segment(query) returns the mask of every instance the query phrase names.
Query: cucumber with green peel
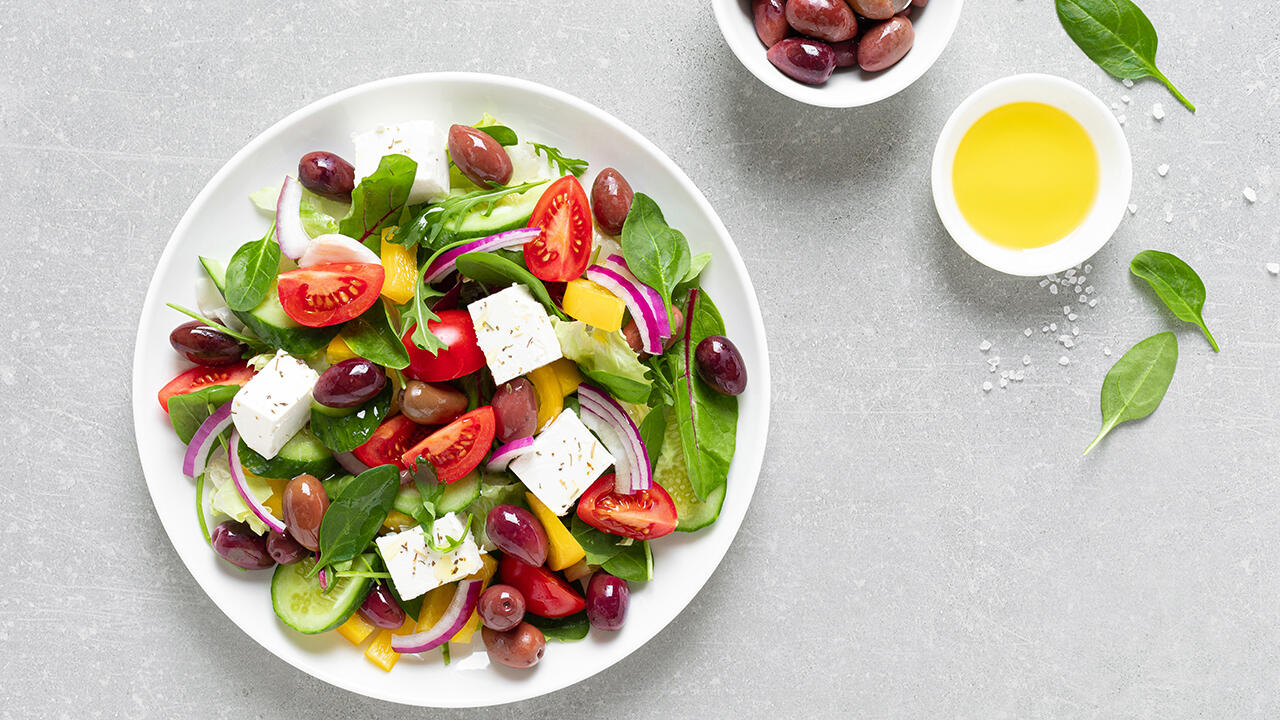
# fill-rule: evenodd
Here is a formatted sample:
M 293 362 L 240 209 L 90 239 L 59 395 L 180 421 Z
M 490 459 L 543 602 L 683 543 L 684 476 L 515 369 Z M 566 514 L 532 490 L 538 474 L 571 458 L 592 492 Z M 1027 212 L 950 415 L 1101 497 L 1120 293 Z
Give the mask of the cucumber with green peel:
M 464 477 L 445 486 L 436 508 L 438 515 L 466 510 L 481 494 L 481 475 L 479 471 L 473 471 Z M 420 492 L 412 483 L 401 487 L 394 502 L 394 509 L 407 515 L 414 516 L 422 507 L 422 498 Z
M 312 434 L 304 428 L 297 433 L 285 444 L 274 458 L 267 459 L 248 447 L 241 438 L 238 451 L 241 462 L 246 470 L 261 477 L 283 479 L 291 479 L 302 474 L 309 474 L 323 479 L 337 467 L 337 463 L 331 452 Z
M 721 485 L 710 492 L 706 500 L 699 500 L 690 482 L 684 460 L 679 429 L 673 417 L 668 416 L 662 449 L 653 471 L 653 482 L 661 486 L 673 500 L 677 513 L 677 530 L 684 532 L 696 531 L 713 523 L 718 517 L 725 497 L 726 485 Z
M 235 315 L 246 325 L 251 332 L 269 346 L 282 349 L 295 356 L 309 355 L 327 346 L 340 330 L 340 326 L 313 328 L 300 325 L 285 313 L 274 284 L 263 303 L 249 311 L 235 311 Z M 201 256 L 200 261 L 208 275 L 219 291 L 225 295 L 225 266 L 220 262 Z
M 309 577 L 314 561 L 305 559 L 296 563 L 277 566 L 271 581 L 271 596 L 273 609 L 280 620 L 291 628 L 305 634 L 316 634 L 331 630 L 343 624 L 363 603 L 373 583 L 372 578 L 354 577 L 343 577 L 331 582 L 328 591 L 322 589 L 318 577 Z

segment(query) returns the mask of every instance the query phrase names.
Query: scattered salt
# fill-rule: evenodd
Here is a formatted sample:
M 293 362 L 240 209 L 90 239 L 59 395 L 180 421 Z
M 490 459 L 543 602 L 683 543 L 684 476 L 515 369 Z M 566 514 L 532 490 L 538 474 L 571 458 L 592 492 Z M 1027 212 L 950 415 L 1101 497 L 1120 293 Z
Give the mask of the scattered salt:
M 1067 305 L 1063 307 L 1063 314 L 1064 316 L 1072 314 L 1071 313 L 1071 306 Z
M 1083 269 L 1086 274 L 1091 273 L 1093 268 L 1091 264 L 1085 264 Z
M 1041 331 L 1043 333 L 1047 333 L 1051 330 L 1050 329 L 1048 325 L 1043 325 Z
M 1162 177 L 1166 177 L 1171 167 L 1167 164 L 1162 164 L 1158 166 L 1157 171 L 1160 176 Z
M 1094 286 L 1090 285 L 1085 288 L 1085 293 L 1088 294 L 1093 294 L 1095 290 Z
M 988 381 L 982 384 L 982 390 L 985 392 L 990 392 L 993 388 L 992 383 Z
M 1104 356 L 1108 357 L 1112 355 L 1112 352 L 1110 348 L 1104 348 L 1103 351 Z
M 1266 263 L 1266 269 L 1270 274 L 1275 275 L 1280 275 L 1280 263 Z
M 1069 349 L 1073 348 L 1075 344 L 1073 340 L 1068 338 L 1062 342 L 1064 346 Z
M 1086 303 L 1088 299 L 1087 295 L 1081 293 L 1078 297 L 1078 302 L 1082 303 Z
M 1252 187 L 1245 187 L 1242 192 L 1245 199 L 1250 203 L 1255 203 L 1257 200 L 1257 195 L 1255 191 Z
M 992 343 L 987 340 L 983 340 L 979 347 L 982 352 L 986 352 L 991 349 Z
M 1097 306 L 1098 302 L 1098 298 L 1094 298 L 1089 301 L 1088 305 L 1092 308 Z
M 1029 327 L 1025 329 L 1023 333 L 1025 337 L 1031 337 L 1033 333 L 1033 330 Z
M 1074 269 L 1068 269 L 1065 273 L 1065 277 L 1067 278 L 1071 278 L 1075 276 L 1076 274 L 1076 270 Z
M 1162 103 L 1155 103 L 1152 107 L 1152 111 L 1151 111 L 1153 118 L 1159 121 L 1163 120 L 1165 116 L 1165 112 Z
M 1057 330 L 1057 324 L 1052 322 L 1049 326 L 1050 331 L 1052 332 L 1056 332 Z
M 1042 279 L 1039 283 L 1039 286 L 1043 288 L 1043 287 L 1047 287 L 1049 285 L 1050 281 L 1046 279 Z
M 1028 366 L 1032 363 L 1031 358 L 1029 355 L 1024 355 L 1022 359 L 1023 364 L 1024 366 Z
M 1121 81 L 1125 88 L 1131 88 L 1135 85 L 1132 80 L 1127 78 L 1125 78 Z
M 1007 378 L 1002 378 L 999 382 L 1001 388 L 1007 388 L 1009 381 Z
M 1079 336 L 1080 332 L 1079 327 L 1073 327 L 1072 330 L 1072 335 L 1075 336 Z
M 1116 118 L 1119 124 L 1124 125 L 1126 124 L 1127 118 L 1125 114 L 1120 114 Z
M 1060 357 L 1058 361 L 1060 366 L 1066 366 L 1070 364 L 1070 358 L 1064 355 Z
M 1078 319 L 1078 315 L 1075 313 L 1071 313 L 1067 316 L 1068 320 L 1073 322 Z
M 1049 287 L 1050 293 L 1055 295 L 1059 293 L 1058 286 L 1056 285 L 1050 285 Z
M 1130 96 L 1126 94 L 1122 96 L 1121 101 L 1127 104 L 1132 102 L 1132 100 Z
M 1136 204 L 1131 203 L 1127 205 L 1128 212 L 1132 215 L 1136 214 L 1138 207 Z

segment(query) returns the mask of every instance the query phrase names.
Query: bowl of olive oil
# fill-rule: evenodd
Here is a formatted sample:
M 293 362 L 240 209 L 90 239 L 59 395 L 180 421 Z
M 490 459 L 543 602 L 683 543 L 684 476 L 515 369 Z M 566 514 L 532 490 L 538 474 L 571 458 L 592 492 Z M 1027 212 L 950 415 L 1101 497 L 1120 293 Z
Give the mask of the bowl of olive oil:
M 932 170 L 933 195 L 939 216 L 955 242 L 976 260 L 998 271 L 1019 276 L 1037 276 L 1059 272 L 1083 262 L 1100 250 L 1119 227 L 1129 200 L 1132 180 L 1132 161 L 1128 145 L 1120 125 L 1102 101 L 1078 84 L 1053 75 L 1025 74 L 996 80 L 975 92 L 957 108 L 944 126 L 935 149 Z

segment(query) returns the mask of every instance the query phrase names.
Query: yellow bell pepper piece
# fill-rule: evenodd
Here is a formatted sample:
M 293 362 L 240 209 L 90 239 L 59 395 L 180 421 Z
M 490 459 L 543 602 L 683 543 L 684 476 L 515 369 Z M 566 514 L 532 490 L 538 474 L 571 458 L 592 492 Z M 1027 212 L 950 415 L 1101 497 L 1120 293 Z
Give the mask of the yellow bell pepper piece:
M 365 651 L 365 657 L 384 671 L 390 672 L 400 659 L 400 654 L 391 648 L 391 641 L 392 635 L 406 635 L 415 632 L 415 622 L 412 617 L 407 617 L 404 623 L 400 628 L 393 630 L 384 629 L 380 630 L 374 640 Z
M 343 624 L 336 629 L 338 633 L 354 645 L 359 645 L 372 634 L 375 629 L 373 625 L 364 620 L 358 613 L 354 613 Z
M 415 519 L 405 514 L 393 509 L 389 513 L 383 524 L 384 529 L 394 532 L 400 532 L 411 528 L 419 524 Z
M 563 309 L 566 314 L 604 332 L 614 332 L 622 329 L 622 321 L 626 307 L 621 299 L 593 281 L 581 277 L 567 282 L 563 298 Z
M 475 633 L 479 630 L 481 623 L 477 609 L 460 630 L 450 639 L 450 643 L 470 643 Z M 482 590 L 488 587 L 497 570 L 498 562 L 487 554 L 482 556 L 483 565 L 481 569 L 467 578 L 469 580 L 482 580 Z
M 332 365 L 358 356 L 344 340 L 341 335 L 336 335 L 326 348 L 325 358 L 327 362 Z
M 424 597 L 416 629 L 418 633 L 429 629 L 443 617 L 455 593 L 457 583 L 450 583 L 436 588 L 428 592 Z
M 471 580 L 480 580 L 484 581 L 486 587 L 492 579 L 496 572 L 498 565 L 497 561 L 489 554 L 481 555 L 482 563 L 482 568 L 465 579 Z
M 554 372 L 563 398 L 576 392 L 580 384 L 584 383 L 584 378 L 576 363 L 567 358 L 560 358 L 547 366 Z
M 396 228 L 387 228 L 382 231 L 380 257 L 385 273 L 385 277 L 381 294 L 398 304 L 403 304 L 412 299 L 418 276 L 418 269 L 416 255 L 416 247 L 411 248 L 390 241 Z
M 284 488 L 289 483 L 289 479 L 265 478 L 261 479 L 272 488 L 272 494 L 263 503 L 272 513 L 278 519 L 283 518 L 283 506 L 282 508 Z M 246 475 L 252 475 L 246 469 Z
M 564 396 L 561 392 L 559 380 L 554 370 L 548 365 L 534 370 L 526 375 L 534 387 L 538 405 L 536 427 L 540 430 L 563 411 L 563 402 Z
M 466 644 L 471 642 L 475 633 L 479 630 L 481 621 L 477 610 L 473 610 L 472 614 L 466 623 L 459 630 L 449 642 L 454 643 Z
M 585 558 L 585 550 L 576 540 L 556 514 L 531 493 L 526 492 L 526 498 L 531 510 L 541 523 L 548 539 L 548 551 L 547 566 L 554 571 L 560 571 L 577 563 Z

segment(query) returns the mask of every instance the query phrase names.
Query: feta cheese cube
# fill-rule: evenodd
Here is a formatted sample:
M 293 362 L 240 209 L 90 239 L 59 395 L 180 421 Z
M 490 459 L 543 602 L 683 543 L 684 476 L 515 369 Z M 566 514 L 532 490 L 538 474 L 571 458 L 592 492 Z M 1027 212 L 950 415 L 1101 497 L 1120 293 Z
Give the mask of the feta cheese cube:
M 454 550 L 447 553 L 439 553 L 428 545 L 425 533 L 421 525 L 399 532 L 380 537 L 375 541 L 397 592 L 404 601 L 416 598 L 437 587 L 461 579 L 478 571 L 482 568 L 481 551 L 469 530 L 454 512 L 436 519 L 432 529 L 436 546 L 450 545 L 465 532 L 467 538 Z
M 448 135 L 431 121 L 410 121 L 391 125 L 380 125 L 369 131 L 352 135 L 355 152 L 354 170 L 357 182 L 376 172 L 382 156 L 397 154 L 406 155 L 417 163 L 417 171 L 407 200 L 411 204 L 442 201 L 450 192 L 449 163 L 446 152 Z
M 510 465 L 511 470 L 539 500 L 558 515 L 564 515 L 576 501 L 608 467 L 615 464 L 615 459 L 571 409 L 566 409 L 550 423 L 546 429 L 535 437 L 532 449 L 514 460 Z
M 247 446 L 267 459 L 274 458 L 286 442 L 305 426 L 309 420 L 313 389 L 319 375 L 303 361 L 281 350 L 233 397 L 231 413 L 234 425 Z
M 511 287 L 472 303 L 468 306 L 479 345 L 492 372 L 495 384 L 499 385 L 561 358 L 562 352 L 554 329 L 544 308 L 524 285 L 512 285 Z

